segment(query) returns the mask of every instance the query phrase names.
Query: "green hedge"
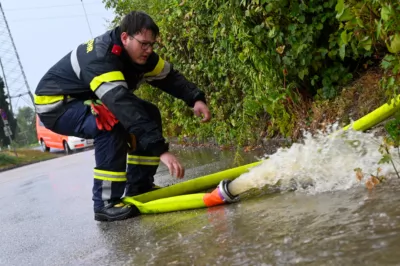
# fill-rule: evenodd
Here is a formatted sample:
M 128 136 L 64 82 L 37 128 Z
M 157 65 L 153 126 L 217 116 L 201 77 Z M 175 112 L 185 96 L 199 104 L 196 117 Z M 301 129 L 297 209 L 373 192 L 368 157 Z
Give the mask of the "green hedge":
M 200 125 L 183 103 L 150 87 L 144 87 L 137 94 L 157 104 L 162 112 L 167 136 L 196 137 L 201 140 L 215 139 L 218 143 L 244 145 L 253 143 L 266 133 L 288 135 L 292 134 L 295 116 L 290 107 L 297 102 L 302 101 L 300 95 L 317 99 L 331 99 L 338 95 L 340 88 L 352 80 L 354 71 L 360 72 L 367 66 L 375 63 L 387 52 L 387 48 L 394 53 L 386 55 L 383 65 L 390 73 L 398 71 L 398 52 L 400 37 L 398 29 L 399 4 L 395 1 L 376 1 L 372 0 L 358 1 L 316 0 L 312 1 L 258 0 L 203 1 L 197 0 L 188 1 L 158 0 L 141 1 L 135 0 L 103 0 L 107 7 L 115 9 L 116 16 L 115 21 L 131 10 L 144 10 L 152 16 L 161 29 L 161 49 L 156 51 L 205 91 L 213 116 L 212 123 Z M 388 77 L 387 82 L 394 94 L 396 77 Z
M 339 46 L 343 58 L 347 58 L 356 59 L 361 56 L 367 56 L 374 60 L 378 60 L 385 74 L 381 84 L 386 89 L 388 98 L 391 98 L 399 94 L 399 80 L 400 60 L 399 56 L 400 48 L 400 8 L 399 1 L 382 1 L 372 0 L 356 1 L 352 0 L 348 1 L 339 0 L 336 6 L 337 15 L 337 19 L 341 22 L 338 29 L 332 35 L 332 40 L 336 41 Z M 372 64 L 370 59 L 366 64 Z

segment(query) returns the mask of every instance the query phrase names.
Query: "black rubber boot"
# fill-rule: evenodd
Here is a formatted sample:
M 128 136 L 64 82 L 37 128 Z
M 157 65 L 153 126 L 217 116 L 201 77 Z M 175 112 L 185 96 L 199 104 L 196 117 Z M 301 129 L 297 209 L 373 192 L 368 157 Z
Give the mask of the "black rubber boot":
M 128 190 L 129 192 L 124 195 L 128 197 L 133 197 L 139 195 L 156 190 L 157 190 L 164 187 L 162 187 L 158 186 L 153 183 L 151 186 L 152 187 L 146 186 L 147 187 L 140 186 L 142 187 L 135 187 L 133 190 L 132 187 Z
M 158 190 L 159 189 L 163 188 L 163 187 L 156 185 L 153 183 L 153 185 L 150 191 Z
M 140 215 L 140 212 L 135 205 L 127 205 L 121 202 L 122 201 L 119 202 L 114 202 L 110 203 L 105 206 L 100 210 L 96 210 L 94 219 L 97 221 L 106 221 L 108 222 L 122 220 L 134 217 Z
M 139 193 L 138 191 L 135 195 L 138 195 L 153 191 L 163 188 L 159 186 L 157 185 L 156 185 L 153 183 L 151 187 L 143 188 L 139 189 Z

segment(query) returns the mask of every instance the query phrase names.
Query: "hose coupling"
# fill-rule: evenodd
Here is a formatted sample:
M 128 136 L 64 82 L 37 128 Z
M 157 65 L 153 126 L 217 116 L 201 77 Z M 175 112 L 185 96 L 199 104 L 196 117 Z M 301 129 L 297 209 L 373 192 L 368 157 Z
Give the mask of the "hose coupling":
M 239 201 L 239 196 L 235 196 L 230 193 L 228 187 L 229 183 L 232 182 L 231 180 L 227 179 L 221 181 L 218 186 L 219 193 L 224 202 L 231 203 Z

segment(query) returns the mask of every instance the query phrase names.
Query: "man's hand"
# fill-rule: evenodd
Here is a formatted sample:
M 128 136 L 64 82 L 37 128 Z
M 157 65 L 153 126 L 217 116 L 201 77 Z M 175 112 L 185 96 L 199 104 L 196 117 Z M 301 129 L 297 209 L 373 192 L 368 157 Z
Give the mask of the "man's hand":
M 169 152 L 165 152 L 160 156 L 160 160 L 167 166 L 172 177 L 173 176 L 175 175 L 178 178 L 183 178 L 185 173 L 185 169 L 183 167 L 177 159 L 173 154 Z
M 193 109 L 194 113 L 197 117 L 202 117 L 204 118 L 200 121 L 203 122 L 208 122 L 211 118 L 211 114 L 208 107 L 207 106 L 203 101 L 196 101 Z

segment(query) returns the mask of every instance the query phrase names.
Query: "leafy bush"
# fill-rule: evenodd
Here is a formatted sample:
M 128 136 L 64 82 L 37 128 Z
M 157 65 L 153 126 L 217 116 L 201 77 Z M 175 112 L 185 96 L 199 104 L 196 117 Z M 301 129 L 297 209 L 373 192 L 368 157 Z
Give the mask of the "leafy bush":
M 144 10 L 152 16 L 161 29 L 160 43 L 162 47 L 157 52 L 172 63 L 191 80 L 206 92 L 213 119 L 211 123 L 199 126 L 182 102 L 148 87 L 143 88 L 137 93 L 142 97 L 158 104 L 165 120 L 165 130 L 169 136 L 194 136 L 202 140 L 215 139 L 218 143 L 243 145 L 255 142 L 260 136 L 268 133 L 272 136 L 277 133 L 288 135 L 292 134 L 294 117 L 291 106 L 303 100 L 301 96 L 331 99 L 337 95 L 341 87 L 353 79 L 352 72 L 361 65 L 372 65 L 374 52 L 381 51 L 386 47 L 396 55 L 400 38 L 397 29 L 398 4 L 371 0 L 358 1 L 328 0 L 295 1 L 281 0 L 261 0 L 199 1 L 151 0 L 147 1 L 129 0 L 103 0 L 107 7 L 115 9 L 116 17 L 114 22 L 131 10 Z M 389 73 L 398 73 L 399 69 L 394 62 L 397 55 L 385 56 L 383 66 Z M 396 84 L 396 77 L 388 77 L 386 84 Z
M 399 88 L 400 60 L 399 56 L 400 48 L 400 6 L 398 1 L 388 1 L 366 0 L 361 1 L 349 0 L 347 1 L 339 0 L 336 9 L 338 13 L 337 18 L 341 21 L 339 30 L 334 35 L 342 50 L 344 50 L 342 58 L 347 57 L 356 58 L 360 56 L 370 56 L 374 53 L 373 58 L 381 60 L 381 66 L 385 72 L 385 76 L 382 80 L 382 85 L 386 88 L 388 97 L 392 97 L 399 94 Z

